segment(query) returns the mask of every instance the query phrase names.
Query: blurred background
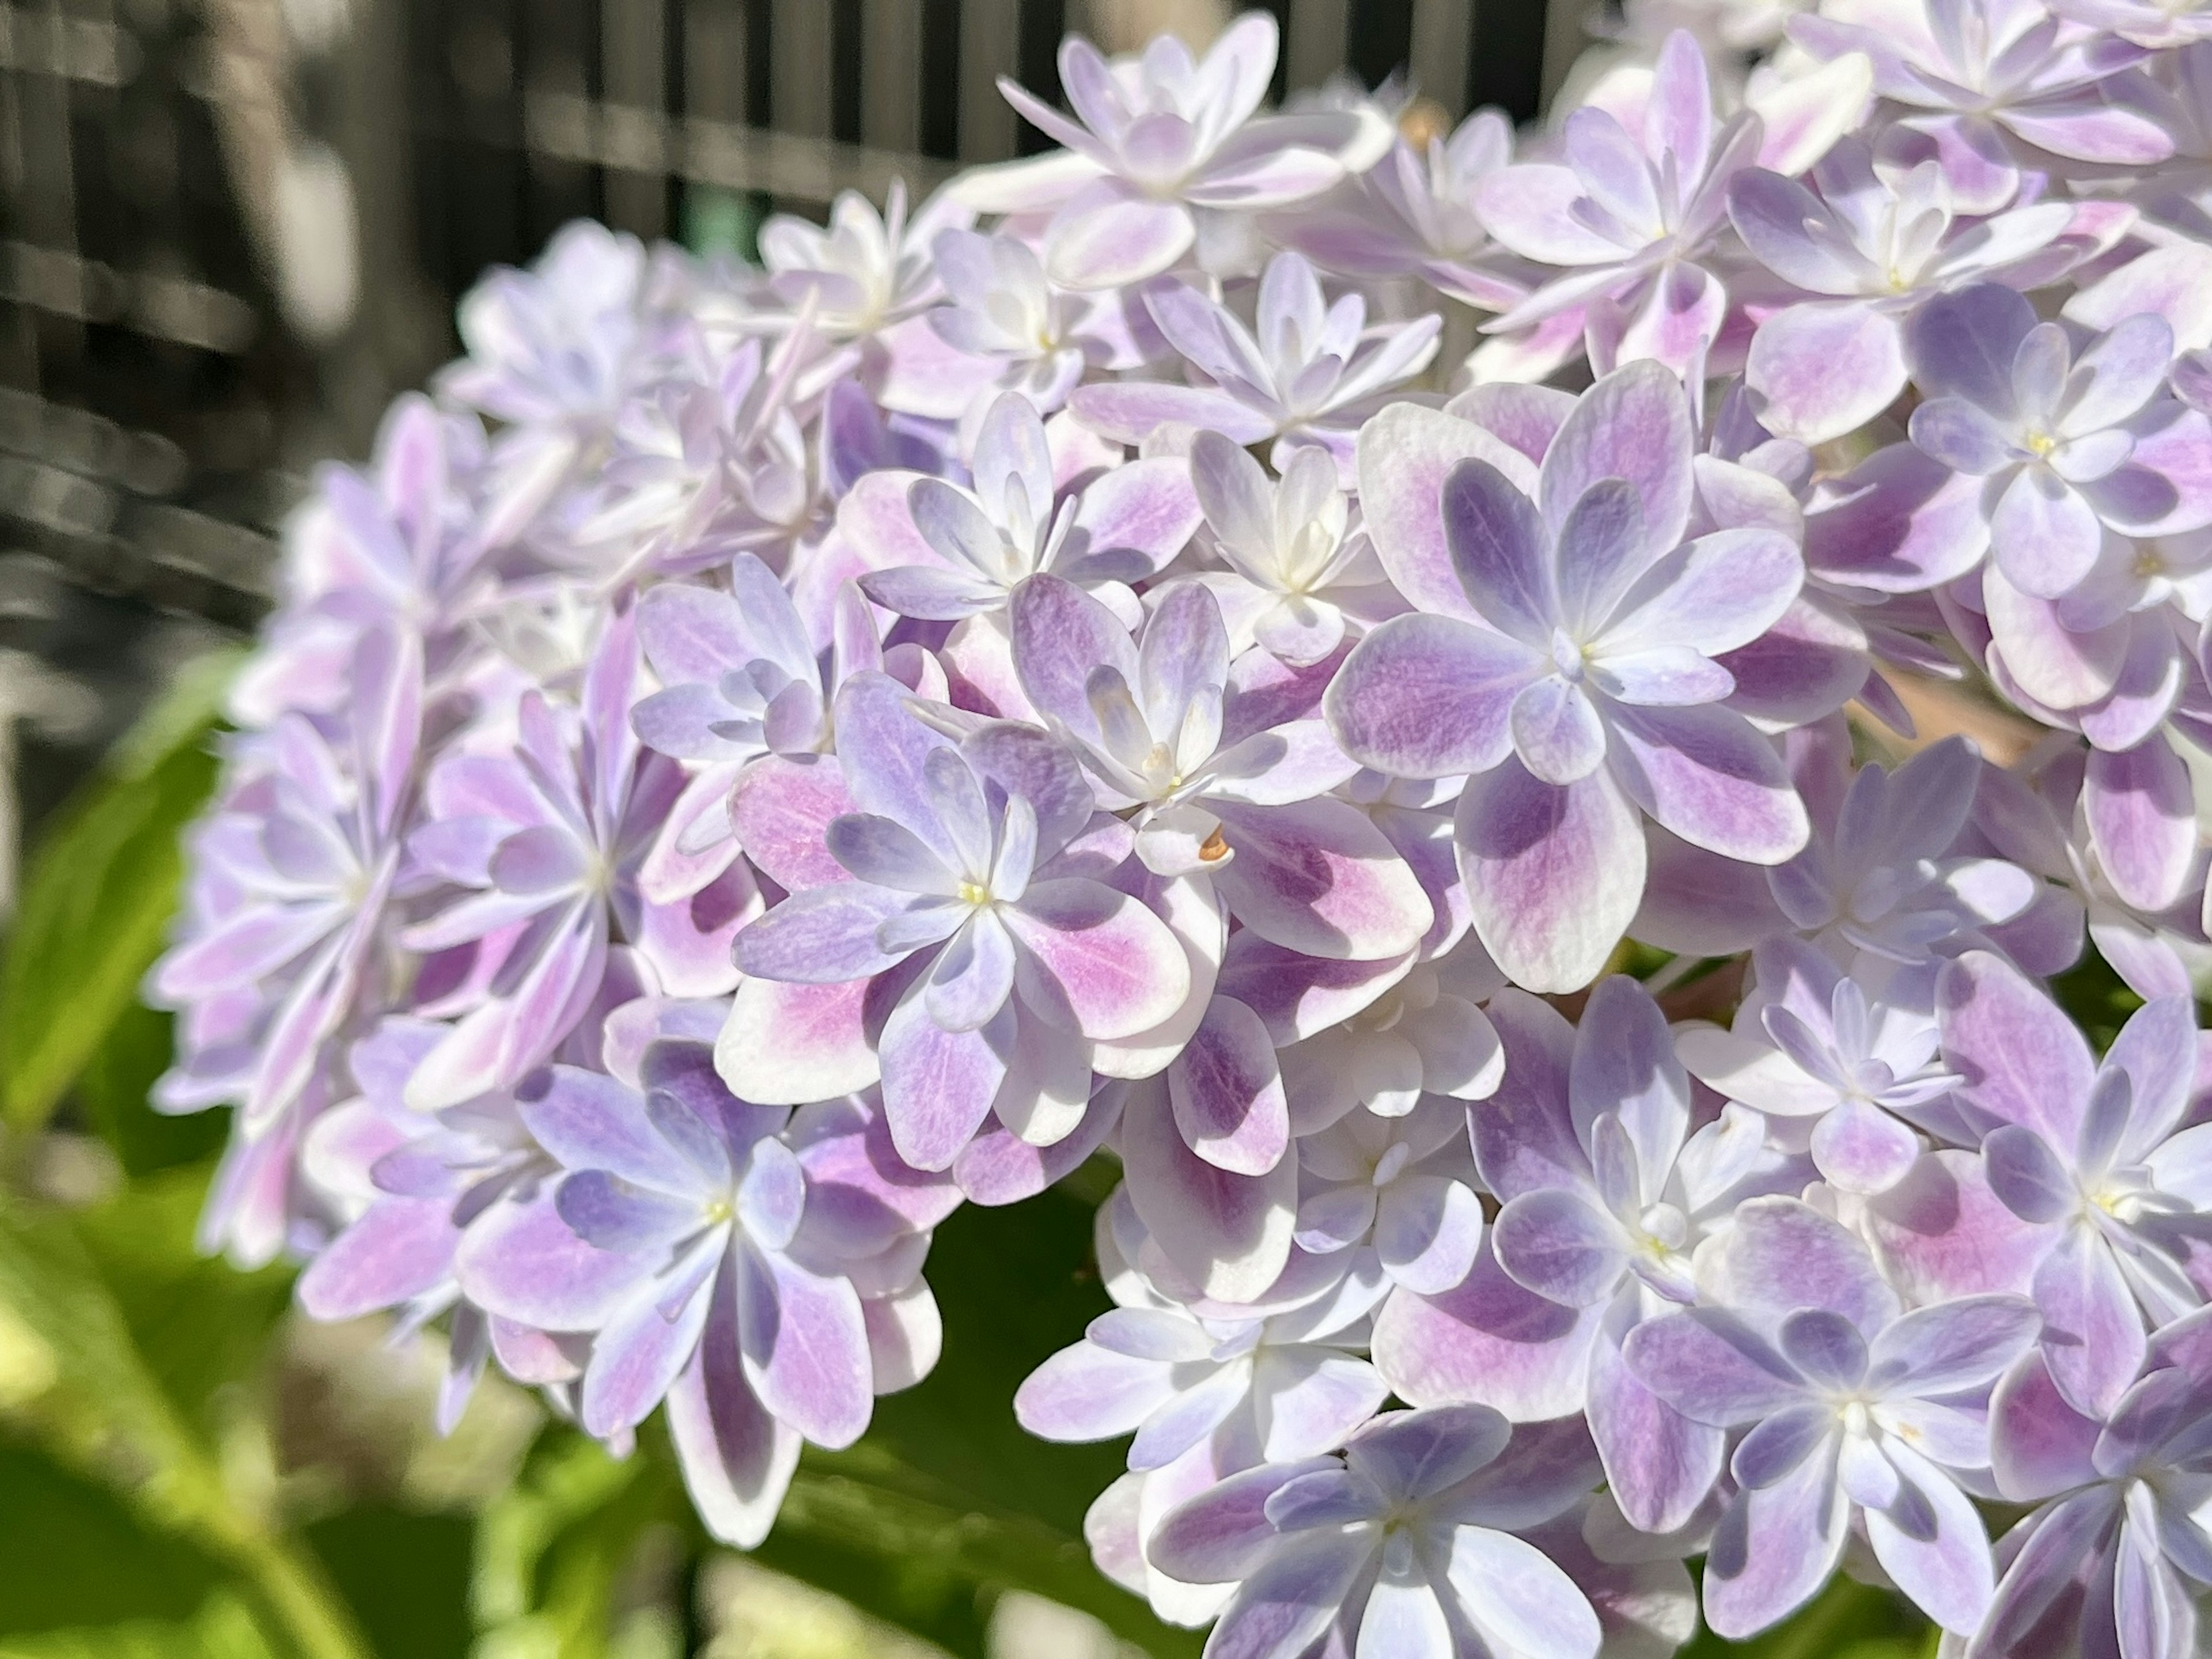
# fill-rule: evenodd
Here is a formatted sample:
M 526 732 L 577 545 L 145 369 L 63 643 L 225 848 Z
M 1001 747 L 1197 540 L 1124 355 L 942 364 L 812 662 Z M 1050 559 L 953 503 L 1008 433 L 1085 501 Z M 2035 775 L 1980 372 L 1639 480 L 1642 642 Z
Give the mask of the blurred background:
M 523 1392 L 487 1382 L 452 1438 L 428 1429 L 441 1360 L 431 1344 L 392 1347 L 380 1326 L 313 1327 L 290 1315 L 289 1273 L 202 1259 L 191 1232 L 224 1125 L 153 1116 L 144 1092 L 168 1056 L 167 1020 L 134 1000 L 174 893 L 174 836 L 212 776 L 204 740 L 228 659 L 266 610 L 281 526 L 319 459 L 364 455 L 386 403 L 455 353 L 454 301 L 489 264 L 527 262 L 564 221 L 590 216 L 642 236 L 745 252 L 767 213 L 821 215 L 840 189 L 930 188 L 957 167 L 1038 148 L 994 89 L 1006 73 L 1056 101 L 1055 46 L 1071 28 L 1124 50 L 1168 27 L 1201 46 L 1228 21 L 1230 0 L 0 0 L 0 915 L 14 915 L 0 948 L 0 1659 L 1099 1659 L 1198 1651 L 1094 1573 L 1080 1540 L 1083 1508 L 1119 1467 L 1120 1449 L 1047 1447 L 1018 1434 L 1009 1409 L 1014 1384 L 1105 1303 L 1089 1272 L 1089 1189 L 1003 1212 L 967 1208 L 939 1233 L 930 1273 L 945 1307 L 946 1359 L 927 1384 L 881 1403 L 876 1431 L 854 1452 L 807 1461 L 770 1544 L 752 1559 L 708 1549 L 652 1437 L 624 1463 L 557 1425 Z M 1483 103 L 1532 119 L 1586 40 L 1586 0 L 1269 0 L 1285 31 L 1276 93 L 1402 74 L 1419 89 L 1409 118 L 1437 126 Z M 1846 1583 L 1792 1629 L 1804 1653 L 1910 1651 L 1886 1599 Z
M 275 532 L 316 459 L 364 453 L 386 403 L 454 353 L 453 302 L 488 264 L 526 262 L 562 222 L 586 215 L 646 237 L 742 248 L 769 210 L 820 215 L 840 188 L 880 196 L 896 174 L 922 192 L 957 167 L 1038 148 L 994 87 L 1006 73 L 1056 100 L 1055 47 L 1071 28 L 1124 50 L 1168 27 L 1201 45 L 1228 20 L 1234 0 L 11 0 L 0 5 L 0 722 L 13 728 L 23 821 L 36 822 L 205 630 L 249 631 L 264 607 Z M 1277 95 L 1348 71 L 1372 85 L 1395 70 L 1417 84 L 1432 120 L 1492 102 L 1528 119 L 1582 44 L 1585 0 L 1267 0 L 1285 28 Z

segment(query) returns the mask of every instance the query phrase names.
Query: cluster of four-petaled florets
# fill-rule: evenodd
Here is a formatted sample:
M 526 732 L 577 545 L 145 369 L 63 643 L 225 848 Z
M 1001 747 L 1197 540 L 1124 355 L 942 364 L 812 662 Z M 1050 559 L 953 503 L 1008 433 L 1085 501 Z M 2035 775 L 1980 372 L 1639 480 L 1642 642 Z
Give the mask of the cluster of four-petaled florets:
M 1015 1407 L 1040 1436 L 1134 1438 L 1086 1529 L 1100 1567 L 1235 1659 L 1325 1654 L 1565 1659 L 1666 1650 L 1705 1620 L 1736 1636 L 1784 1618 L 1838 1568 L 1885 1578 L 1977 1654 L 2188 1655 L 2212 1566 L 2212 1353 L 2203 1333 L 2212 1185 L 2191 997 L 2207 880 L 2186 758 L 2212 730 L 2202 628 L 2212 596 L 2211 28 L 2157 0 L 1828 0 L 1739 85 L 1686 33 L 1610 73 L 1522 156 L 1494 113 L 1419 151 L 1364 95 L 1261 116 L 1274 27 L 1248 17 L 1200 59 L 1169 40 L 1127 61 L 1063 51 L 1070 118 L 1009 93 L 1066 150 L 968 174 L 915 215 L 841 198 L 827 228 L 771 221 L 755 271 L 577 228 L 463 303 L 467 358 L 393 413 L 367 475 L 332 468 L 289 535 L 283 603 L 236 693 L 224 778 L 155 997 L 180 1012 L 164 1107 L 238 1106 L 205 1236 L 244 1260 L 297 1255 L 309 1312 L 445 1324 L 449 1422 L 490 1364 L 617 1448 L 657 1407 L 709 1528 L 747 1545 L 771 1526 L 804 1443 L 843 1447 L 939 1354 L 929 1237 L 961 1202 L 1013 1203 L 1105 1151 L 1121 1170 L 1097 1231 L 1111 1311 L 1030 1377 Z M 1967 675 L 2046 738 L 2003 769 L 1954 737 L 1892 769 L 1853 752 L 1879 723 L 1907 738 L 1929 680 Z M 2040 984 L 2081 957 L 2085 937 L 2145 1001 L 2100 1063 Z M 1496 313 L 1460 375 L 1438 385 L 1442 301 Z M 1984 1504 L 2028 1506 L 1993 1549 Z

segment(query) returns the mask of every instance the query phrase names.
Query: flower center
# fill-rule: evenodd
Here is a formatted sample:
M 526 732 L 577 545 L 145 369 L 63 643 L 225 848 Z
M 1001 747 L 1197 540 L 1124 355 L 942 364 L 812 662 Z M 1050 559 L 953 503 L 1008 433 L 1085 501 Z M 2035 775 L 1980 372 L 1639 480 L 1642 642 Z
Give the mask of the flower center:
M 963 880 L 958 886 L 957 895 L 962 902 L 974 908 L 980 908 L 991 902 L 992 895 L 988 885 L 971 880 Z

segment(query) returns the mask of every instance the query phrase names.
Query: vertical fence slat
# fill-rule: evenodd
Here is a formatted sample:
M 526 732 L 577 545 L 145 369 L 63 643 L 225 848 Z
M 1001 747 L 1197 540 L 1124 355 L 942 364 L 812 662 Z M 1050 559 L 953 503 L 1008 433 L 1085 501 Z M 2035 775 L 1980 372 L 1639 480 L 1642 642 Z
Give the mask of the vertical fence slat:
M 1468 70 L 1471 41 L 1472 19 L 1468 0 L 1413 0 L 1412 35 L 1409 69 L 1419 92 L 1436 101 L 1455 121 L 1466 112 Z
M 603 136 L 617 156 L 635 165 L 611 167 L 606 181 L 608 217 L 616 226 L 649 239 L 668 232 L 664 165 L 643 166 L 653 160 L 665 101 L 666 19 L 663 0 L 628 0 L 605 7 L 602 20 L 603 94 L 611 121 L 627 130 L 610 131 Z M 632 120 L 623 121 L 622 113 L 635 112 Z
M 1292 93 L 1316 88 L 1345 64 L 1350 15 L 1349 0 L 1291 0 L 1285 47 L 1288 90 Z
M 805 137 L 825 137 L 830 134 L 833 60 L 830 6 L 825 3 L 799 4 L 781 0 L 769 6 L 771 33 L 771 121 L 777 130 Z
M 921 0 L 862 0 L 861 78 L 861 135 L 864 142 L 886 149 L 911 151 L 920 149 L 920 131 L 922 18 Z
M 1012 76 L 1018 72 L 1021 16 L 1020 0 L 963 0 L 960 7 L 959 159 L 971 162 L 1002 160 L 1016 155 L 1017 116 L 997 89 L 996 80 L 1001 75 Z

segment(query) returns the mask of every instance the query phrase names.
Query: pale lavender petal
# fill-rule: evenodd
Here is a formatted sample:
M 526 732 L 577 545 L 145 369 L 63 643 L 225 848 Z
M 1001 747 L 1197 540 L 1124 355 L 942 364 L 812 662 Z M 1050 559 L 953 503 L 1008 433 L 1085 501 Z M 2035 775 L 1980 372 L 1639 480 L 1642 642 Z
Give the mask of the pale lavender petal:
M 2168 908 L 2179 899 L 2197 846 L 2196 804 L 2187 767 L 2161 733 L 2120 754 L 2093 750 L 2088 757 L 2082 798 L 2087 827 L 2101 866 L 2122 899 L 2138 909 L 2154 912 Z
M 1084 1035 L 1097 1041 L 1129 1038 L 1159 1024 L 1177 1012 L 1190 988 L 1190 969 L 1187 956 L 1165 923 L 1134 899 L 1092 881 L 1073 878 L 1034 882 L 1018 904 L 1001 908 L 1005 927 L 1019 945 L 1018 980 L 1030 1005 L 1043 1012 L 1063 1007 Z
M 2107 1414 L 2137 1374 L 2148 1346 L 2142 1318 L 2110 1246 L 2094 1231 L 2074 1228 L 2064 1234 L 2035 1273 L 2033 1294 L 2044 1318 L 2043 1352 L 2053 1380 L 2068 1403 L 2087 1415 Z
M 1604 769 L 1565 787 L 1545 784 L 1510 760 L 1468 784 L 1461 798 L 1455 830 L 1476 930 L 1492 957 L 1515 982 L 1540 993 L 1578 990 L 1600 973 L 1643 898 L 1645 847 L 1638 815 Z
M 1011 1004 L 981 1030 L 949 1033 L 932 1020 L 920 995 L 909 994 L 893 1010 L 885 1023 L 878 1045 L 883 1074 L 885 1115 L 901 1157 L 915 1168 L 930 1171 L 946 1169 L 988 1116 L 1009 1066 L 1015 1023 Z
M 1164 1080 L 1149 1079 L 1133 1085 L 1124 1108 L 1121 1141 L 1132 1201 L 1154 1240 L 1171 1261 L 1210 1296 L 1224 1300 L 1250 1299 L 1271 1285 L 1288 1260 L 1295 1218 L 1297 1161 L 1283 1158 L 1269 1172 L 1257 1176 L 1233 1174 L 1192 1153 L 1177 1127 Z
M 1316 957 L 1369 961 L 1391 957 L 1413 947 L 1428 930 L 1434 913 L 1416 876 L 1368 817 L 1346 801 L 1320 798 L 1278 806 L 1258 807 L 1220 800 L 1212 803 L 1233 856 L 1216 867 L 1212 881 L 1238 920 L 1268 940 Z
M 1331 731 L 1349 756 L 1394 777 L 1428 778 L 1488 771 L 1512 750 L 1509 720 L 1515 696 L 1541 672 L 1541 659 L 1528 647 L 1448 616 L 1408 616 L 1392 618 L 1362 639 L 1329 685 L 1323 704 Z
M 1168 1069 L 1168 1085 L 1176 1122 L 1189 1148 L 1207 1162 L 1235 1173 L 1257 1176 L 1273 1168 L 1289 1147 L 1290 1115 L 1273 1042 L 1260 1016 L 1231 998 L 1216 995 L 1184 1049 Z
M 1519 1286 L 1497 1266 L 1486 1242 L 1468 1279 L 1452 1290 L 1435 1297 L 1395 1292 L 1376 1318 L 1372 1349 L 1375 1364 L 1397 1395 L 1417 1406 L 1484 1404 L 1516 1422 L 1537 1421 L 1577 1411 L 1583 1401 L 1590 1344 L 1598 1337 L 1599 1316 L 1547 1301 Z
M 1617 1223 L 1578 1193 L 1564 1188 L 1524 1192 L 1505 1206 L 1498 1217 L 1492 1235 L 1498 1264 L 1519 1283 L 1539 1296 L 1574 1307 L 1589 1307 L 1610 1297 L 1628 1268 L 1628 1240 Z
M 1987 1124 L 2010 1123 L 2034 1130 L 2057 1146 L 2073 1146 L 2092 1081 L 2092 1059 L 2079 1031 L 2042 993 L 2008 963 L 1987 952 L 1971 952 L 1946 966 L 1938 987 L 1944 1060 L 1963 1079 L 1959 1098 Z

